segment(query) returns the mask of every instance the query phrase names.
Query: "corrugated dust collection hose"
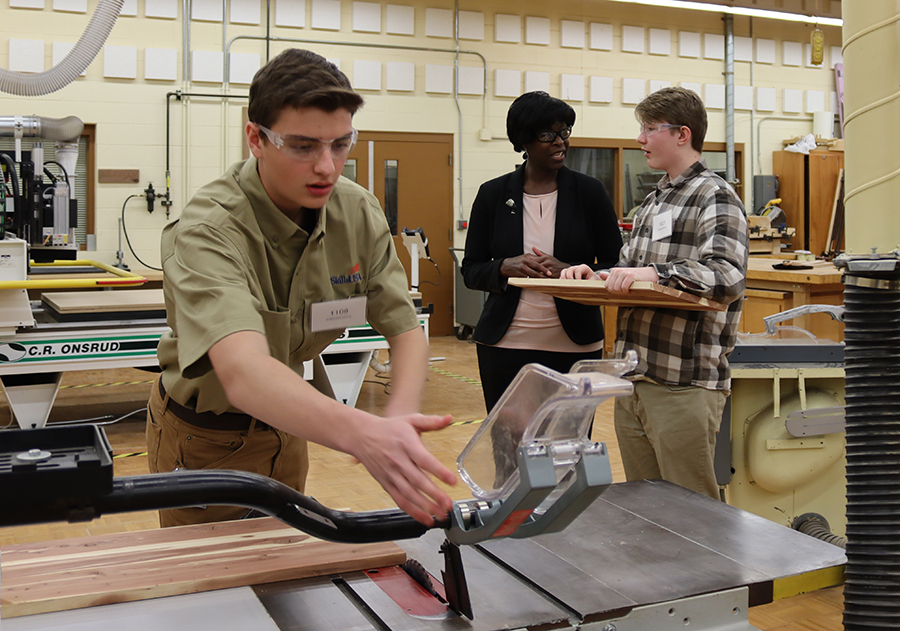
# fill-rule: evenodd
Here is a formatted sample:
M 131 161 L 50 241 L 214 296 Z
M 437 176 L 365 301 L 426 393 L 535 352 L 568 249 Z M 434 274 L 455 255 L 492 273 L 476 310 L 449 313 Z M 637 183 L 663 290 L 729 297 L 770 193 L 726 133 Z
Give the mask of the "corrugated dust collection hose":
M 124 0 L 100 0 L 88 25 L 76 45 L 56 66 L 44 72 L 32 74 L 15 72 L 0 68 L 0 91 L 19 96 L 44 96 L 64 88 L 84 72 L 100 51 L 116 22 Z
M 846 274 L 844 279 L 847 476 L 847 561 L 844 594 L 844 627 L 846 631 L 900 629 L 900 360 L 900 273 L 873 273 L 869 275 Z

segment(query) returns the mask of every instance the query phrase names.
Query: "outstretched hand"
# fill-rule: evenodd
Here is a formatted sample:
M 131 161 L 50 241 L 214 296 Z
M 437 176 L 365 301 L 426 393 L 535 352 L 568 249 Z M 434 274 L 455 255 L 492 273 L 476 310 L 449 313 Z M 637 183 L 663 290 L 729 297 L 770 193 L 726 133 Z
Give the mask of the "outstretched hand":
M 369 472 L 393 498 L 399 508 L 423 524 L 433 526 L 435 517 L 444 518 L 453 507 L 453 502 L 449 495 L 438 487 L 429 474 L 449 485 L 457 484 L 457 477 L 427 450 L 421 438 L 421 433 L 443 429 L 452 423 L 452 416 L 411 414 L 403 416 L 385 418 L 375 417 L 361 429 L 350 453 L 364 465 Z

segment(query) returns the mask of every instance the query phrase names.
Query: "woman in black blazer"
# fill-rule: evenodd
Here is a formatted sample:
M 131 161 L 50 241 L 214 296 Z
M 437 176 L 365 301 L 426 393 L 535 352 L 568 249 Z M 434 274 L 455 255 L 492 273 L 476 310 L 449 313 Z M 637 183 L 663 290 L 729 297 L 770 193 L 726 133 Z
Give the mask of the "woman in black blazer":
M 601 181 L 563 166 L 576 113 L 570 105 L 543 92 L 528 92 L 515 100 L 507 113 L 507 135 L 515 150 L 525 152 L 525 162 L 512 172 L 484 183 L 473 202 L 461 271 L 467 288 L 490 292 L 474 334 L 486 407 L 489 413 L 522 366 L 536 362 L 560 372 L 567 372 L 577 360 L 602 357 L 603 328 L 600 308 L 535 294 L 507 284 L 508 277 L 559 278 L 561 269 L 584 262 L 596 270 L 615 266 L 622 243 L 615 211 Z

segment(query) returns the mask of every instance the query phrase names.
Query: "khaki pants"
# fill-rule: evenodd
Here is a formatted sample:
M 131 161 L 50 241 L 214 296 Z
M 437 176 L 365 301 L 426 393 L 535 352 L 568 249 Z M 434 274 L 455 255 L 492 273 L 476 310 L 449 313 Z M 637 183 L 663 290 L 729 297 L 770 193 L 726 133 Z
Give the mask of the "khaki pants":
M 157 473 L 179 470 L 229 469 L 260 474 L 277 480 L 303 493 L 308 467 L 307 441 L 253 421 L 246 431 L 224 431 L 201 428 L 181 420 L 168 407 L 168 397 L 162 398 L 158 384 L 154 384 L 148 407 L 146 433 L 150 472 Z M 165 527 L 239 519 L 248 513 L 247 507 L 211 506 L 160 510 L 160 526 Z
M 714 391 L 696 387 L 674 387 L 643 380 L 634 382 L 634 392 L 630 397 L 617 397 L 615 405 L 615 429 L 627 480 L 662 479 L 717 499 L 720 495 L 714 469 L 715 444 L 727 395 L 722 391 Z

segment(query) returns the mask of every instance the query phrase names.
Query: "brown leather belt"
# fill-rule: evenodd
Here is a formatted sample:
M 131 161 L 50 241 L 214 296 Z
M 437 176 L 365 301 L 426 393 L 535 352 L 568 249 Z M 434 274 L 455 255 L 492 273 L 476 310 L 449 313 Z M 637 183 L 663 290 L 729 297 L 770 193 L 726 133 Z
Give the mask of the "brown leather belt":
M 216 414 L 212 412 L 199 413 L 178 403 L 170 397 L 166 407 L 170 410 L 180 419 L 190 424 L 203 429 L 230 431 L 243 431 L 249 429 L 254 418 L 249 415 L 240 413 L 228 413 Z M 166 401 L 166 393 L 161 379 L 158 380 L 160 396 Z M 255 425 L 257 429 L 263 430 L 270 429 L 269 425 L 257 420 Z

